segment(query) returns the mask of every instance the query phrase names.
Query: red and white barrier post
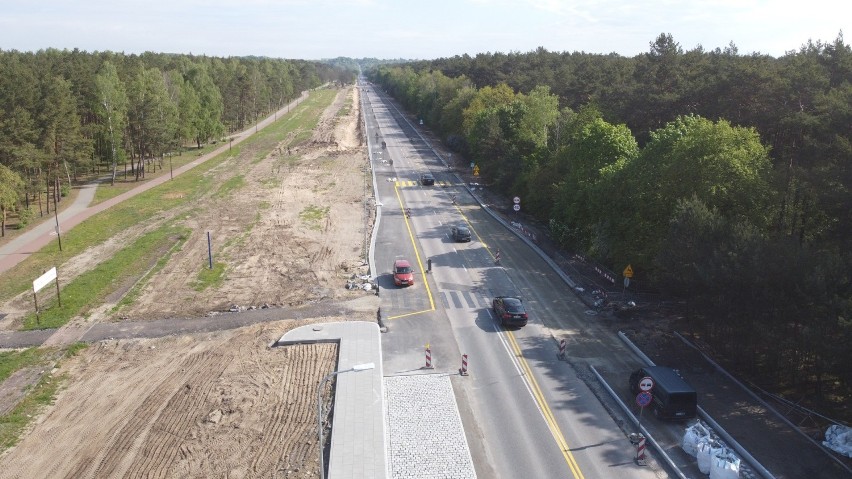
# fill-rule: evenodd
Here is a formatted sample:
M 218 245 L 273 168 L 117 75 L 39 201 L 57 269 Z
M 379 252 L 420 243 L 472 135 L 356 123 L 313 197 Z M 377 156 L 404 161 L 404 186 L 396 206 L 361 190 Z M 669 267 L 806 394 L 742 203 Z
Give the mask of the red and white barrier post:
M 428 369 L 433 369 L 432 362 L 430 345 L 428 343 L 425 348 L 426 362 L 425 368 Z
M 468 374 L 467 367 L 468 369 L 468 355 L 463 353 L 462 358 L 462 366 L 460 370 L 459 371 L 461 376 L 467 376 Z
M 565 353 L 567 345 L 565 339 L 561 339 L 559 343 L 559 352 L 557 356 L 559 360 L 565 360 Z
M 646 439 L 643 434 L 639 433 L 633 433 L 629 435 L 629 437 L 631 443 L 636 446 L 636 455 L 635 459 L 637 465 L 643 466 L 647 465 L 645 458 L 645 443 Z

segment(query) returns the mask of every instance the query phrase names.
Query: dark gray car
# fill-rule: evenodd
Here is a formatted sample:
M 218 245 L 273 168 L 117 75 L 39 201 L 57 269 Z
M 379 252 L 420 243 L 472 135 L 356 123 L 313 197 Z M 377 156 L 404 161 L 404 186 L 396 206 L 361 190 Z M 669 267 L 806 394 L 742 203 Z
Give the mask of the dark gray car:
M 451 235 L 454 241 L 459 242 L 467 242 L 471 241 L 471 234 L 470 229 L 466 226 L 462 225 L 458 225 L 451 228 Z

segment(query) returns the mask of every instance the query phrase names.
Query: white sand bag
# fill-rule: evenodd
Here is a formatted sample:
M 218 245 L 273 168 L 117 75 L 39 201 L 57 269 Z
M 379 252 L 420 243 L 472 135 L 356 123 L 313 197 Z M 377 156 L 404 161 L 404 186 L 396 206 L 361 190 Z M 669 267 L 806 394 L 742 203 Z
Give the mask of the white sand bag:
M 686 428 L 686 430 L 682 440 L 682 449 L 687 453 L 694 457 L 697 455 L 697 446 L 700 439 L 709 436 L 709 431 L 698 421 Z
M 710 470 L 711 451 L 713 448 L 711 445 L 709 438 L 705 437 L 699 440 L 696 447 L 696 457 L 699 470 L 705 474 L 709 474 Z
M 710 479 L 739 479 L 740 459 L 730 451 L 722 449 L 711 459 L 710 475 Z
M 825 435 L 826 439 L 823 443 L 823 445 L 846 457 L 852 458 L 852 428 L 839 425 L 832 425 L 828 427 Z

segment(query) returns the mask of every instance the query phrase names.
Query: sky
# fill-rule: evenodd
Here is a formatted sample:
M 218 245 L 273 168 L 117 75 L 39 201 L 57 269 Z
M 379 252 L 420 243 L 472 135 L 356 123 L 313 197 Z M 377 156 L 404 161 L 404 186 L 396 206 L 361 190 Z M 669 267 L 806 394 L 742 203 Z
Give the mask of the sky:
M 848 0 L 650 0 L 295 0 L 0 0 L 0 50 L 36 51 L 47 48 L 140 53 L 147 51 L 215 56 L 261 56 L 312 60 L 337 57 L 393 59 L 429 59 L 490 52 L 528 52 L 541 47 L 554 52 L 616 53 L 627 57 L 648 52 L 650 44 L 662 33 L 671 34 L 684 50 L 727 48 L 732 42 L 741 54 L 760 53 L 778 57 L 811 41 L 833 42 L 843 30 L 849 34 L 852 23 L 852 3 Z

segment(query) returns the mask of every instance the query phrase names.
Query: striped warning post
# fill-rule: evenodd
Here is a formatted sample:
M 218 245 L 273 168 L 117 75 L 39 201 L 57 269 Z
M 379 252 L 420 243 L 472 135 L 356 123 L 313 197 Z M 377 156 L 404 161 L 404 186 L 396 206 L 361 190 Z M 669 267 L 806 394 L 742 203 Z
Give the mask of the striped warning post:
M 567 346 L 566 341 L 565 339 L 561 339 L 559 344 L 559 348 L 558 359 L 563 360 L 565 359 L 565 351 Z
M 636 456 L 637 465 L 643 466 L 647 465 L 645 458 L 645 442 L 646 440 L 644 435 L 639 434 L 639 441 L 637 447 L 637 458 Z
M 461 376 L 467 376 L 468 374 L 467 367 L 468 369 L 468 355 L 463 353 L 462 358 L 462 366 L 460 370 L 459 371 Z
M 430 345 L 428 344 L 427 343 L 425 351 L 426 357 L 426 363 L 425 368 L 428 369 L 433 369 L 432 362 Z

